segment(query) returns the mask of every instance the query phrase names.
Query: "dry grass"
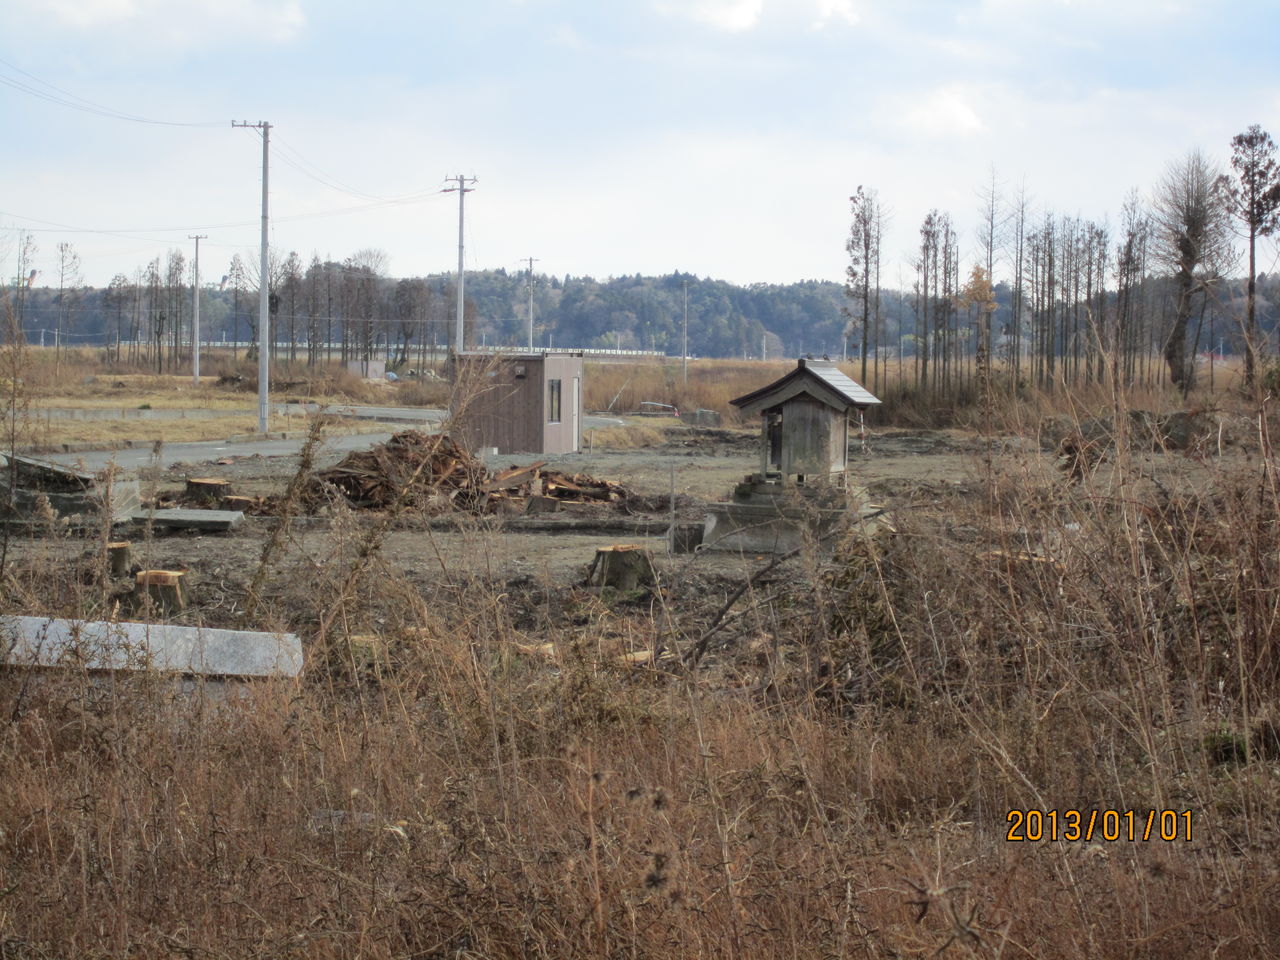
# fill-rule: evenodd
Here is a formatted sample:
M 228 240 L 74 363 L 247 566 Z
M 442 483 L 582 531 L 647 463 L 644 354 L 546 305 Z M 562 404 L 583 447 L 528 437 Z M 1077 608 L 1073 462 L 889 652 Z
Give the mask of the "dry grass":
M 794 370 L 795 360 L 771 362 L 726 360 L 700 360 L 689 364 L 688 384 L 684 383 L 680 364 L 587 363 L 585 395 L 586 409 L 627 413 L 639 411 L 642 400 L 668 404 L 683 411 L 704 408 L 718 411 L 730 426 L 740 421 L 730 401 Z M 889 365 L 878 393 L 883 405 L 867 413 L 869 424 L 917 428 L 963 427 L 976 428 L 979 424 L 978 392 L 973 384 L 946 397 L 916 384 L 910 363 Z M 1108 411 L 1112 401 L 1107 383 L 1059 384 L 1053 391 L 1023 386 L 1013 391 L 1003 371 L 997 368 L 1001 413 L 1031 424 L 1050 415 L 1091 416 Z M 1187 406 L 1211 407 L 1223 405 L 1239 408 L 1239 372 L 1233 366 L 1218 364 L 1211 392 L 1206 371 L 1201 371 L 1199 389 L 1186 401 L 1173 388 L 1154 386 L 1130 390 L 1130 403 L 1135 407 L 1160 412 Z M 840 368 L 857 381 L 859 365 L 851 361 Z
M 781 376 L 793 367 L 795 363 L 752 362 L 719 360 L 702 360 L 689 363 L 688 384 L 684 383 L 679 363 L 660 364 L 648 363 L 624 364 L 586 363 L 584 401 L 587 409 L 627 413 L 639 411 L 642 400 L 672 405 L 681 410 L 713 409 L 727 416 L 735 416 L 730 400 Z
M 585 431 L 583 442 L 584 448 L 605 450 L 607 449 L 620 450 L 662 446 L 666 438 L 663 430 L 656 426 L 642 423 L 600 428 L 593 428 Z M 679 421 L 671 421 L 673 425 Z
M 1037 461 L 1008 452 L 977 466 L 970 492 L 898 507 L 894 530 L 808 548 L 744 591 L 723 620 L 715 615 L 739 581 L 711 576 L 702 557 L 665 567 L 662 588 L 641 597 L 607 597 L 567 585 L 487 580 L 441 569 L 429 594 L 379 559 L 380 524 L 337 513 L 336 546 L 323 565 L 274 558 L 262 577 L 261 627 L 298 629 L 305 638 L 309 671 L 299 683 L 256 687 L 227 705 L 173 698 L 163 682 L 141 676 L 102 682 L 78 672 L 0 676 L 0 945 L 6 957 L 789 957 L 1018 956 L 1051 958 L 1268 957 L 1280 955 L 1274 848 L 1280 813 L 1280 635 L 1280 480 L 1263 417 L 1253 461 L 1208 462 L 1202 489 L 1163 490 L 1123 443 L 1075 484 L 1042 477 Z M 1006 843 L 1008 811 L 1023 809 L 1191 810 L 1193 841 Z M 93 616 L 110 609 L 88 560 L 55 564 L 56 526 L 3 579 L 7 610 Z M 664 671 L 620 667 L 614 652 L 662 645 L 677 656 Z M 217 595 L 244 599 L 252 571 L 227 572 Z M 704 639 L 709 653 L 696 667 L 679 664 Z M 1127 398 L 1112 399 L 1117 422 L 1126 422 Z M 555 642 L 554 664 L 536 645 Z
M 63 444 L 101 444 L 105 448 L 122 444 L 127 441 L 140 445 L 161 441 L 168 443 L 227 439 L 232 436 L 258 433 L 258 420 L 256 414 L 164 420 L 119 419 L 105 420 L 39 420 L 38 411 L 33 411 L 32 423 L 25 446 L 37 449 L 56 448 Z M 334 419 L 329 432 L 346 434 L 387 432 L 388 425 L 372 421 L 342 420 Z M 279 415 L 270 417 L 268 429 L 272 432 L 306 431 L 310 420 L 306 415 L 292 416 Z

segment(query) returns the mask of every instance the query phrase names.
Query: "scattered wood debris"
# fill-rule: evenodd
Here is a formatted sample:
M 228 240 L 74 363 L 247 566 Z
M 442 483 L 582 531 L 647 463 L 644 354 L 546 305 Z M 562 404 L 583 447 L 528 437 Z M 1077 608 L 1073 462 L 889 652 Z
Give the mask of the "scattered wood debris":
M 596 504 L 618 503 L 628 497 L 628 491 L 620 484 L 582 474 L 567 474 L 546 468 L 546 460 L 493 472 L 446 434 L 427 434 L 406 430 L 370 450 L 354 452 L 333 468 L 317 472 L 305 496 L 316 505 L 331 491 L 338 491 L 352 507 L 360 509 L 386 509 L 399 504 L 411 509 L 435 512 L 458 508 L 476 513 L 523 512 L 530 500 Z
M 409 429 L 370 449 L 352 452 L 335 466 L 313 473 L 302 491 L 301 504 L 312 512 L 339 498 L 355 509 L 384 510 L 399 507 L 435 515 L 459 509 L 474 514 L 500 513 L 511 514 L 555 512 L 564 504 L 614 505 L 623 510 L 632 510 L 637 499 L 623 485 L 584 474 L 568 474 L 546 468 L 547 461 L 490 472 L 483 463 L 447 434 L 427 434 Z M 254 497 L 232 494 L 229 480 L 188 477 L 185 492 L 163 496 L 156 506 L 208 507 L 218 505 L 252 515 L 278 514 L 282 500 L 281 496 Z
M 352 452 L 334 467 L 316 472 L 304 495 L 304 499 L 316 503 L 326 500 L 331 490 L 341 494 L 351 506 L 362 509 L 386 509 L 399 504 L 412 509 L 431 509 L 454 503 L 464 506 L 482 498 L 489 476 L 484 464 L 445 434 L 426 434 L 416 431 L 405 431 L 394 435 L 389 441 L 366 450 Z

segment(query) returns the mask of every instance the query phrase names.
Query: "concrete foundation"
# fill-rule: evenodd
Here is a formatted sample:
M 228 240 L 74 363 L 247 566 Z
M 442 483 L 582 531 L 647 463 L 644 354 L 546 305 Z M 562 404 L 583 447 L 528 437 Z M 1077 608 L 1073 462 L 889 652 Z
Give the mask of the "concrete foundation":
M 770 476 L 753 474 L 735 487 L 732 502 L 710 504 L 705 522 L 701 550 L 763 554 L 783 554 L 799 548 L 807 540 L 824 536 L 840 523 L 850 519 L 845 492 L 827 483 L 804 486 L 793 484 L 785 486 Z
M 704 527 L 701 549 L 706 550 L 760 554 L 783 554 L 802 546 L 806 538 L 820 536 L 827 532 L 846 515 L 841 510 L 808 510 L 780 505 L 748 504 L 731 502 L 710 505 Z
M 210 532 L 223 532 L 231 529 L 240 523 L 244 516 L 243 512 L 236 511 L 173 508 L 151 511 L 137 511 L 131 517 L 137 523 L 152 522 L 154 526 L 175 529 L 192 529 Z

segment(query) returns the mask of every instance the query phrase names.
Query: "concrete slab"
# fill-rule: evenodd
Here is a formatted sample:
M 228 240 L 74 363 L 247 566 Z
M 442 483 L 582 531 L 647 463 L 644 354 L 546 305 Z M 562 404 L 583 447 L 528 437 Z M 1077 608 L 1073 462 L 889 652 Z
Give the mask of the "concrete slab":
M 156 526 L 177 529 L 194 529 L 212 532 L 223 532 L 231 529 L 243 520 L 244 513 L 237 511 L 190 509 L 175 508 L 158 510 L 152 512 L 140 511 L 134 513 L 132 518 L 135 522 L 144 523 L 149 520 Z
M 755 554 L 784 554 L 802 546 L 808 537 L 821 537 L 849 514 L 841 510 L 806 510 L 754 503 L 716 503 L 709 505 L 700 549 L 705 550 Z
M 201 677 L 297 677 L 304 664 L 300 640 L 295 634 L 277 634 L 131 622 L 116 623 L 21 616 L 1 616 L 0 621 L 0 662 L 9 666 L 70 667 L 92 670 L 147 670 Z

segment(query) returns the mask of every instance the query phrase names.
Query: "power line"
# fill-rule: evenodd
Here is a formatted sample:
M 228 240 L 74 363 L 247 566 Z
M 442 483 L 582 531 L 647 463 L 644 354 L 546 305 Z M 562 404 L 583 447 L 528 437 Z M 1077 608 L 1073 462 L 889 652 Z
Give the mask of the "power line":
M 107 229 L 81 227 L 17 214 L 12 212 L 0 210 L 0 216 L 33 223 L 46 224 L 45 228 L 22 228 L 30 232 L 63 233 L 83 233 L 117 237 L 125 239 L 157 243 L 172 243 L 169 239 L 141 236 L 136 231 L 144 230 L 152 233 L 169 232 L 180 233 L 184 231 L 210 229 L 215 230 L 240 228 L 254 225 L 258 221 L 246 221 L 166 227 Z M 388 200 L 354 206 L 321 211 L 314 211 L 275 217 L 274 222 L 291 222 L 357 213 L 384 206 L 425 202 L 442 199 L 447 190 L 437 190 L 416 200 Z
M 0 75 L 0 84 L 42 100 L 72 109 L 107 118 L 150 125 L 184 127 L 210 127 L 221 126 L 221 122 L 182 122 L 159 120 L 125 112 L 88 100 L 56 86 L 1 58 L 0 64 L 41 86 L 37 87 L 11 76 Z
M 380 203 L 410 203 L 442 193 L 440 189 L 423 190 L 395 196 L 382 196 L 361 191 L 328 174 L 304 156 L 296 149 L 280 141 L 277 136 L 276 145 L 284 152 L 278 153 L 278 158 L 299 172 L 318 183 L 331 189 L 357 198 Z

